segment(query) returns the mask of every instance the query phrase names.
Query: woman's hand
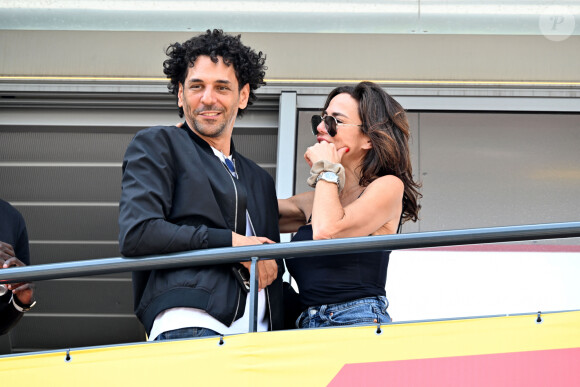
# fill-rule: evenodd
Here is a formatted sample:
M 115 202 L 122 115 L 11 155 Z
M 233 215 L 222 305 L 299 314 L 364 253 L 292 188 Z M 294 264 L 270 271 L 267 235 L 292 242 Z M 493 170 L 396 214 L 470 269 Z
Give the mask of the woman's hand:
M 340 163 L 344 154 L 348 152 L 349 148 L 347 147 L 343 147 L 338 149 L 337 150 L 335 144 L 324 141 L 319 142 L 321 143 L 317 143 L 308 148 L 303 156 L 310 167 L 316 162 L 322 160 L 326 160 L 332 163 Z

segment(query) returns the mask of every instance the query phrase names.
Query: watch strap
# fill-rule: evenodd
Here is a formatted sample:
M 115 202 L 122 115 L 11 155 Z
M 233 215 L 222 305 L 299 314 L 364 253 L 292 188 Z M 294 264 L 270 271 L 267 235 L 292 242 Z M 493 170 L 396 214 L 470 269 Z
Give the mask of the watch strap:
M 307 180 L 307 184 L 311 187 L 315 188 L 317 180 L 319 176 L 322 172 L 332 172 L 337 174 L 339 178 L 338 188 L 339 192 L 343 190 L 345 179 L 345 171 L 343 166 L 339 163 L 332 163 L 326 160 L 320 160 L 312 164 L 310 172 L 310 176 Z
M 18 298 L 13 295 L 12 296 L 12 303 L 16 310 L 23 313 L 28 311 L 33 308 L 36 304 L 36 300 L 29 304 L 24 304 L 19 301 Z

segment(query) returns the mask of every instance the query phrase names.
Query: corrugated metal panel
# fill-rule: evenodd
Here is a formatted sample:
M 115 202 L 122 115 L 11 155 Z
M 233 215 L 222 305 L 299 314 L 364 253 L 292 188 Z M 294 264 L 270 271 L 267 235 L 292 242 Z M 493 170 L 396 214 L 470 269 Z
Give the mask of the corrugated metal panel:
M 137 131 L 148 126 L 180 122 L 173 97 L 165 94 L 116 94 L 74 93 L 69 90 L 61 93 L 15 93 L 14 98 L 2 98 L 0 105 L 0 197 L 13 203 L 25 217 L 31 242 L 31 259 L 33 264 L 39 264 L 119 256 L 118 245 L 118 201 L 120 196 L 122 159 L 127 145 Z M 0 351 L 23 351 L 119 343 L 144 340 L 144 331 L 133 314 L 130 273 L 37 283 L 38 306 L 26 316 L 0 345 Z M 237 121 L 234 138 L 237 150 L 262 166 L 275 178 L 278 125 L 277 96 L 266 96 Z

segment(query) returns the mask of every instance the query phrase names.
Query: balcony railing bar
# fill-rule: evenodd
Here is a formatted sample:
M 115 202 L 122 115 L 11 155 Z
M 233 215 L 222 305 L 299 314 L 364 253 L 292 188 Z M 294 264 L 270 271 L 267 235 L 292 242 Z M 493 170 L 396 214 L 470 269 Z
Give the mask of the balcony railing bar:
M 362 237 L 249 246 L 198 250 L 161 255 L 155 255 L 136 258 L 127 258 L 117 257 L 27 266 L 0 270 L 0 284 L 108 274 L 121 272 L 204 265 L 224 264 L 250 260 L 254 257 L 265 259 L 283 258 L 288 259 L 307 256 L 316 256 L 337 253 L 347 253 L 369 251 L 410 249 L 446 246 L 495 243 L 542 239 L 554 239 L 580 237 L 580 222 L 542 224 L 456 230 Z
M 305 256 L 315 256 L 336 253 L 344 253 L 380 250 L 392 250 L 473 244 L 505 242 L 535 239 L 546 239 L 580 237 L 580 222 L 531 225 L 458 230 L 377 236 L 263 245 L 200 250 L 164 255 L 160 255 L 137 258 L 112 258 L 39 265 L 0 270 L 0 283 L 24 282 L 132 271 L 190 266 L 223 264 L 251 260 L 250 281 L 249 332 L 256 332 L 258 319 L 257 270 L 257 259 L 293 258 Z

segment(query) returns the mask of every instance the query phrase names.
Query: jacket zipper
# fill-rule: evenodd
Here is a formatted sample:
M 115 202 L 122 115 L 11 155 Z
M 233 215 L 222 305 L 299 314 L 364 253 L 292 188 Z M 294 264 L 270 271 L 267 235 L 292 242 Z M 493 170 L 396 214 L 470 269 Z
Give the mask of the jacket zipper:
M 234 176 L 230 173 L 231 179 L 232 177 L 232 182 L 234 186 L 236 203 L 235 208 L 235 220 L 234 218 L 235 224 L 235 231 L 237 234 L 237 229 L 238 209 L 238 194 L 236 184 L 235 186 Z M 237 173 L 235 158 L 233 161 L 234 166 L 234 170 L 236 170 L 236 177 L 237 179 L 239 175 L 238 171 Z
M 271 331 L 273 331 L 273 330 L 272 311 L 271 310 L 270 300 L 268 288 L 267 287 L 265 288 L 266 294 L 266 299 L 268 308 L 269 320 L 269 326 Z
M 234 232 L 238 233 L 237 232 L 238 207 L 238 195 L 237 188 L 235 184 L 234 177 L 228 167 L 222 162 L 223 167 L 225 168 L 229 175 L 233 185 L 235 194 L 235 207 L 234 228 Z M 234 323 L 236 320 L 239 310 L 240 303 L 241 299 L 241 289 L 238 288 L 238 293 L 236 309 L 232 320 L 230 325 Z M 234 170 L 235 168 L 235 159 L 234 162 Z
M 241 289 L 238 288 L 238 298 L 237 303 L 236 310 L 234 314 L 233 320 L 231 321 L 230 326 L 233 324 L 237 317 L 238 312 L 239 310 L 241 295 Z
M 237 232 L 237 228 L 238 210 L 238 195 L 237 188 L 235 184 L 234 177 L 228 167 L 223 163 L 222 164 L 224 168 L 225 168 L 229 175 L 233 185 L 235 193 L 235 209 L 234 228 L 234 232 L 238 233 Z M 235 167 L 235 159 L 234 161 L 234 169 Z

